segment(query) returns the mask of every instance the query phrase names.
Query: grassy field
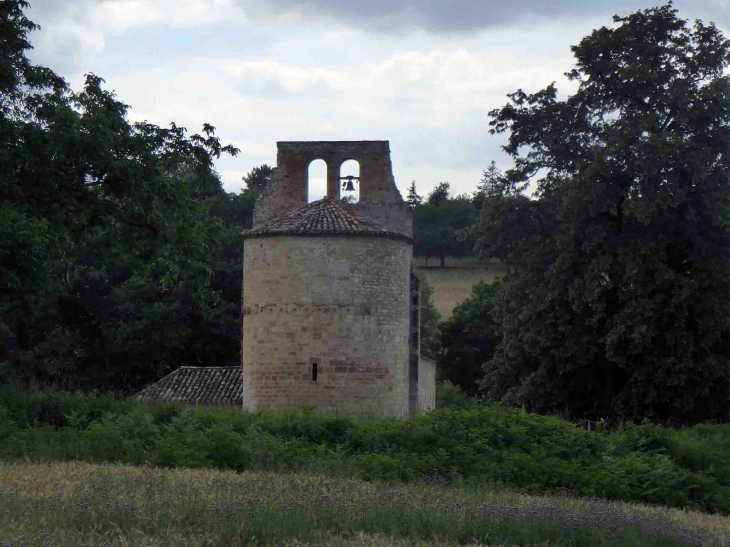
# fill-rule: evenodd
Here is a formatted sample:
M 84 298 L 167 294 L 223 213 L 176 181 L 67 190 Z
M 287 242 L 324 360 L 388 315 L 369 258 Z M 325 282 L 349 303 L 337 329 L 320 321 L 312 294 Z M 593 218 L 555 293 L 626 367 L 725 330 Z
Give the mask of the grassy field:
M 443 319 L 449 317 L 454 307 L 471 295 L 473 285 L 482 279 L 489 282 L 495 277 L 505 274 L 502 264 L 494 260 L 486 270 L 476 257 L 462 259 L 447 259 L 445 268 L 440 268 L 438 259 L 430 259 L 428 267 L 425 266 L 425 262 L 423 258 L 415 259 L 418 275 L 425 277 L 434 289 L 433 302 L 436 308 L 441 314 Z
M 615 502 L 559 496 L 532 497 L 507 491 L 423 484 L 403 485 L 304 474 L 244 473 L 74 463 L 0 463 L 0 546 L 157 546 L 168 545 L 205 546 L 264 545 L 371 545 L 380 547 L 423 544 L 454 545 L 458 544 L 544 546 L 629 546 L 730 545 L 730 517 Z

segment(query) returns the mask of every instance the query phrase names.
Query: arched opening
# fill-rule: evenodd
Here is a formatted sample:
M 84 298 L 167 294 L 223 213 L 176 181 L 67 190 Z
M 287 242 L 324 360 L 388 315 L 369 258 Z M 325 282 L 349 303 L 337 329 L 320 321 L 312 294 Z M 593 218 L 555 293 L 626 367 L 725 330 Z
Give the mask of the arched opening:
M 350 203 L 357 203 L 360 199 L 360 168 L 359 163 L 355 160 L 347 160 L 340 165 L 340 179 L 341 183 L 340 188 L 340 198 L 346 200 Z
M 310 203 L 322 199 L 327 193 L 327 165 L 325 161 L 320 159 L 316 159 L 309 164 L 308 171 L 307 202 Z

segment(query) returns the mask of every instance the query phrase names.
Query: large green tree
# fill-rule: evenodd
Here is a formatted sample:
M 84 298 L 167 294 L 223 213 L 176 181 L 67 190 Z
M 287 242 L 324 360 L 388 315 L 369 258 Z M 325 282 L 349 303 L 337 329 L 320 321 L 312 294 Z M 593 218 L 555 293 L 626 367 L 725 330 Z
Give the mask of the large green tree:
M 425 258 L 427 263 L 429 258 L 435 257 L 439 259 L 441 267 L 445 266 L 446 257 L 459 257 L 473 253 L 474 240 L 461 238 L 459 233 L 474 224 L 475 218 L 474 207 L 470 198 L 466 195 L 450 196 L 450 188 L 448 183 L 441 183 L 428 196 L 426 203 L 416 205 L 413 209 L 413 225 L 414 253 Z
M 253 192 L 258 192 L 259 194 L 265 190 L 269 183 L 273 172 L 273 168 L 267 164 L 263 164 L 255 167 L 246 175 L 242 179 L 246 186 L 246 190 Z
M 499 194 L 501 186 L 501 180 L 503 176 L 502 172 L 497 166 L 495 161 L 492 161 L 488 167 L 483 172 L 482 178 L 477 185 L 477 190 L 473 193 L 472 200 L 476 214 L 479 215 L 485 199 L 496 191 Z
M 483 206 L 479 229 L 481 255 L 501 257 L 508 271 L 495 313 L 503 338 L 494 358 L 486 366 L 483 386 L 491 396 L 505 398 L 536 410 L 577 416 L 688 421 L 730 418 L 730 121 L 730 44 L 713 24 L 687 24 L 670 4 L 613 18 L 615 26 L 597 29 L 572 48 L 577 63 L 567 77 L 578 85 L 576 93 L 561 100 L 554 84 L 536 93 L 514 92 L 508 105 L 491 113 L 493 133 L 510 132 L 506 149 L 516 163 Z M 528 185 L 534 192 L 533 200 L 524 196 Z
M 221 221 L 206 212 L 205 202 L 222 191 L 211 161 L 225 152 L 236 154 L 236 148 L 221 145 L 211 125 L 204 125 L 203 134 L 187 137 L 185 129 L 172 124 L 166 129 L 147 123 L 130 124 L 126 119 L 127 106 L 103 88 L 103 79 L 90 73 L 82 92 L 72 92 L 63 80 L 47 68 L 31 65 L 25 54 L 31 47 L 27 33 L 37 28 L 22 12 L 30 5 L 23 0 L 1 0 L 0 9 L 0 253 L 0 373 L 40 380 L 68 379 L 79 372 L 79 363 L 93 371 L 93 377 L 124 378 L 102 382 L 107 386 L 130 386 L 143 379 L 139 374 L 124 374 L 116 366 L 121 362 L 99 357 L 126 354 L 126 362 L 139 356 L 134 347 L 157 336 L 161 347 L 174 345 L 183 331 L 165 316 L 171 308 L 185 306 L 185 301 L 170 298 L 185 286 L 191 286 L 190 299 L 205 317 L 212 316 L 221 296 L 212 287 L 211 254 L 218 248 L 224 228 Z M 132 366 L 152 370 L 156 363 L 141 359 Z M 148 319 L 140 320 L 135 308 L 145 307 Z

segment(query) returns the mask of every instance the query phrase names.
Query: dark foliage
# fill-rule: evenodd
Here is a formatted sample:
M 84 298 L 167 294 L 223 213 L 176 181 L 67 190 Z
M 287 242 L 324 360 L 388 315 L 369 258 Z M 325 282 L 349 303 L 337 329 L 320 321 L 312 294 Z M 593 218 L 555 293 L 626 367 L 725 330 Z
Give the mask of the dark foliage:
M 501 283 L 498 279 L 489 284 L 481 281 L 474 286 L 471 297 L 455 307 L 450 317 L 439 324 L 437 369 L 440 381 L 448 381 L 459 387 L 470 396 L 476 396 L 480 387 L 479 383 L 484 375 L 483 365 L 493 357 L 495 349 L 499 341 L 496 324 L 491 314 Z
M 490 396 L 515 402 L 537 411 L 598 418 L 692 422 L 730 419 L 730 238 L 728 219 L 730 200 L 730 81 L 725 74 L 730 62 L 730 44 L 715 27 L 698 21 L 691 28 L 670 5 L 615 17 L 616 28 L 599 28 L 572 48 L 577 66 L 567 76 L 580 85 L 576 94 L 560 101 L 554 84 L 530 96 L 520 90 L 510 95 L 511 103 L 491 113 L 494 133 L 510 132 L 506 150 L 517 162 L 482 206 L 479 247 L 481 255 L 501 258 L 508 271 L 495 313 L 503 338 L 492 361 L 487 364 L 484 386 Z M 528 183 L 536 190 L 534 200 L 523 196 Z
M 430 193 L 426 203 L 413 207 L 413 224 L 414 254 L 425 258 L 427 263 L 429 258 L 439 258 L 441 267 L 445 266 L 446 257 L 460 257 L 473 253 L 474 240 L 460 237 L 460 232 L 474 224 L 476 218 L 473 204 L 470 198 L 465 195 L 449 197 L 449 183 L 442 183 Z
M 259 194 L 264 191 L 266 187 L 267 187 L 273 173 L 273 168 L 267 164 L 263 164 L 263 165 L 255 167 L 246 175 L 242 179 L 246 185 L 246 190 L 253 192 L 258 192 Z
M 0 373 L 30 383 L 62 385 L 68 387 L 134 389 L 169 368 L 190 360 L 198 364 L 234 360 L 237 349 L 230 346 L 231 335 L 237 331 L 237 307 L 229 284 L 239 277 L 226 260 L 236 235 L 207 209 L 237 199 L 225 196 L 211 162 L 223 153 L 237 154 L 236 148 L 221 145 L 210 124 L 204 124 L 202 135 L 186 136 L 186 130 L 173 124 L 167 129 L 147 123 L 130 124 L 125 117 L 128 107 L 103 87 L 104 79 L 88 73 L 83 91 L 71 92 L 63 80 L 47 68 L 32 66 L 24 54 L 30 47 L 26 34 L 37 27 L 22 14 L 28 3 L 21 0 L 7 0 L 0 3 L 0 47 L 3 53 L 0 62 L 0 265 Z
M 450 184 L 447 182 L 440 182 L 435 189 L 431 191 L 427 197 L 426 202 L 427 204 L 437 206 L 446 201 L 450 198 Z
M 496 162 L 492 161 L 488 167 L 483 172 L 482 178 L 477 185 L 477 189 L 473 194 L 472 200 L 477 217 L 480 214 L 483 203 L 488 196 L 497 195 L 501 193 L 503 174 L 501 170 L 496 166 Z

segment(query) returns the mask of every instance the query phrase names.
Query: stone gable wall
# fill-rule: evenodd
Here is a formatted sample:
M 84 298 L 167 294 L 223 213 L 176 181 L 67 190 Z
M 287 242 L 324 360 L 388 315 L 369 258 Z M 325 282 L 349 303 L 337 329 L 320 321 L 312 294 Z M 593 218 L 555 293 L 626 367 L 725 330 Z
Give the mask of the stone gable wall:
M 340 198 L 340 167 L 347 160 L 357 160 L 360 168 L 360 207 L 365 210 L 365 204 L 379 204 L 369 210 L 383 227 L 411 235 L 411 215 L 404 203 L 393 176 L 389 145 L 389 141 L 283 141 L 277 143 L 277 164 L 268 187 L 257 204 L 254 214 L 254 229 L 264 225 L 276 217 L 307 204 L 308 174 L 310 162 L 321 158 L 327 165 L 327 196 L 336 199 Z M 381 207 L 388 203 L 387 212 Z

